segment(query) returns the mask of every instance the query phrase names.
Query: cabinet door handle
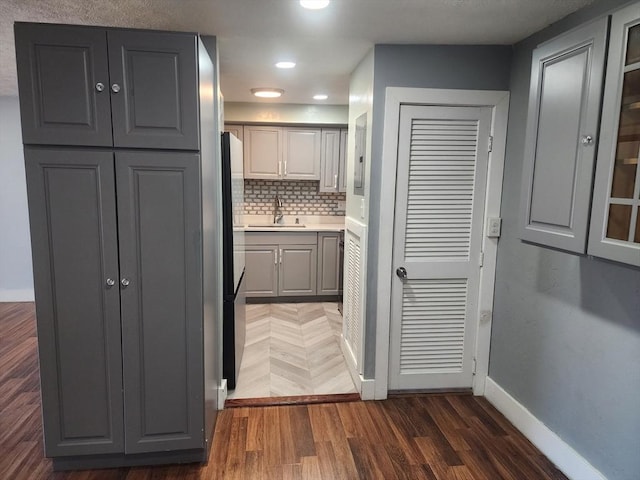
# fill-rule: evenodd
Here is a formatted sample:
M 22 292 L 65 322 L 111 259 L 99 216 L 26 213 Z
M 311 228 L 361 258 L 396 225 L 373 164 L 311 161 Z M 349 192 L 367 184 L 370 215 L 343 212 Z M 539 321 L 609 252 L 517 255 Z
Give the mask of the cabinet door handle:
M 278 163 L 278 175 L 279 177 L 282 176 L 282 175 L 281 171 L 282 163 L 280 160 Z
M 119 84 L 115 83 L 113 85 L 112 83 L 111 89 L 113 93 L 117 93 L 120 92 L 121 88 Z
M 280 250 L 279 254 L 280 252 L 279 258 L 280 256 L 279 262 L 280 260 L 280 265 L 282 265 L 282 249 L 280 249 Z
M 277 255 L 278 257 L 277 252 L 278 254 L 277 249 L 274 249 L 274 265 L 277 265 L 278 264 Z
M 97 92 L 101 92 L 103 91 L 105 87 L 103 83 L 99 82 L 97 84 L 96 82 L 95 88 Z
M 334 183 L 333 188 L 336 189 L 337 189 L 337 182 L 338 176 L 336 173 L 334 176 Z
M 287 161 L 284 161 L 284 176 L 287 176 Z
M 593 136 L 591 135 L 584 135 L 582 138 L 582 144 L 586 146 L 593 144 L 594 140 Z
M 106 280 L 106 284 L 107 288 L 109 288 L 115 285 L 115 281 L 112 279 L 111 278 L 107 278 Z
M 121 286 L 122 284 L 123 288 L 126 288 L 128 285 L 129 287 L 130 281 L 126 278 L 122 278 L 121 282 Z

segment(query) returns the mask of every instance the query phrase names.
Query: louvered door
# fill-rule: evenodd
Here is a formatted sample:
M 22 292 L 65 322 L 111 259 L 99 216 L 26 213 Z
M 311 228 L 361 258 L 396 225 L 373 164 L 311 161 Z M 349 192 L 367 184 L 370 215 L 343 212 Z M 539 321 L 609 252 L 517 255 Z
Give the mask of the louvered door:
M 472 386 L 472 356 L 477 318 L 477 303 L 491 113 L 491 108 L 402 106 L 400 121 L 394 233 L 393 269 L 405 269 L 393 274 L 389 388 L 393 390 L 466 388 Z

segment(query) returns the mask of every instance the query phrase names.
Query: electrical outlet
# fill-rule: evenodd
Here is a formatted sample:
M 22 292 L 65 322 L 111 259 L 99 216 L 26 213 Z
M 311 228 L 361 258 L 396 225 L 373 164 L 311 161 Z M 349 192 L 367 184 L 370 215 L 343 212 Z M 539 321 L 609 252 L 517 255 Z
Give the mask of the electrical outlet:
M 487 236 L 495 238 L 500 237 L 501 231 L 501 217 L 492 217 L 488 219 L 487 230 Z

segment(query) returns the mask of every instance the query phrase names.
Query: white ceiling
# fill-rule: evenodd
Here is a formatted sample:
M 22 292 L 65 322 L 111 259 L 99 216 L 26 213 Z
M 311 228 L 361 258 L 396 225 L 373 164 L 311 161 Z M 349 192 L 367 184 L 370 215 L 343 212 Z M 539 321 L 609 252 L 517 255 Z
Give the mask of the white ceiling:
M 375 43 L 450 44 L 512 44 L 595 0 L 333 0 L 325 10 L 313 11 L 302 9 L 295 0 L 0 0 L 0 95 L 15 95 L 17 91 L 12 23 L 16 21 L 30 21 L 193 31 L 218 36 L 220 50 L 221 87 L 226 101 L 252 102 L 258 100 L 249 93 L 249 88 L 264 86 L 283 88 L 286 94 L 275 102 L 346 104 L 348 100 L 348 85 L 350 73 Z M 298 64 L 294 70 L 279 70 L 274 67 L 275 61 L 293 59 Z M 312 94 L 320 92 L 329 94 L 329 99 L 323 102 L 312 100 Z

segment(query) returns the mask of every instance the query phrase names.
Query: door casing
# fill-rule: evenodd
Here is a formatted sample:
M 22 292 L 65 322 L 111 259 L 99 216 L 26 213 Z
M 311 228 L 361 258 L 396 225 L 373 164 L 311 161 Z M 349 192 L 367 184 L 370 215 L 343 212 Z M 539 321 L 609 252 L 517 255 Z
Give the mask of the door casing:
M 509 101 L 509 91 L 459 90 L 386 87 L 384 122 L 383 153 L 380 198 L 380 205 L 395 205 L 396 179 L 400 108 L 402 104 L 438 106 L 485 106 L 492 108 L 491 132 L 493 143 L 489 159 L 483 224 L 486 229 L 487 218 L 500 216 Z M 391 313 L 392 259 L 388 254 L 393 248 L 393 229 L 380 230 L 378 245 L 378 283 L 376 310 L 376 331 L 374 399 L 387 398 L 389 370 L 389 338 Z M 483 396 L 488 372 L 490 340 L 498 238 L 489 238 L 484 234 L 482 239 L 483 265 L 480 274 L 477 320 L 477 331 L 473 354 L 476 364 L 472 393 Z M 380 208 L 379 225 L 395 225 L 394 208 Z

